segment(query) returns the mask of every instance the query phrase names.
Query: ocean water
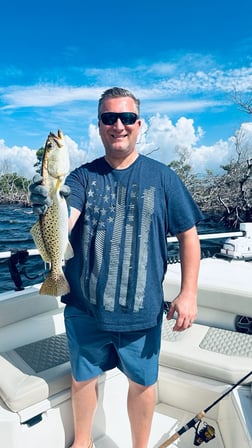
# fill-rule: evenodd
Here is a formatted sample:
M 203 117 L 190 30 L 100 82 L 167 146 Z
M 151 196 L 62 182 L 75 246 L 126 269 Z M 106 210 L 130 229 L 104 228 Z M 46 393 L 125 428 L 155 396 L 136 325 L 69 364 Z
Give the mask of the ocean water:
M 30 233 L 30 229 L 37 219 L 30 208 L 23 207 L 15 205 L 0 205 L 0 252 L 10 251 L 14 253 L 17 251 L 36 248 L 35 246 Z M 25 264 L 25 271 L 29 277 L 37 277 L 28 279 L 21 273 L 21 277 L 24 287 L 42 280 L 44 275 L 44 263 L 39 256 L 28 257 L 28 258 Z M 8 291 L 15 288 L 15 285 L 11 278 L 9 270 L 8 259 L 0 259 L 0 292 Z M 22 265 L 17 265 L 18 270 L 23 269 Z
M 30 229 L 37 219 L 30 208 L 14 205 L 0 205 L 0 252 L 10 251 L 13 252 L 36 248 L 30 233 Z M 22 286 L 26 286 L 31 285 L 43 280 L 45 273 L 44 268 L 44 264 L 40 256 L 29 256 L 24 265 L 16 264 L 19 272 L 25 267 L 25 271 L 29 278 L 21 273 Z M 8 259 L 0 259 L 0 292 L 11 290 L 15 288 L 15 284 L 12 280 L 9 269 Z M 222 243 L 221 241 L 212 240 L 202 241 L 202 252 L 203 256 L 210 256 L 219 251 Z M 202 223 L 198 228 L 199 233 L 225 231 L 222 226 L 221 230 L 214 224 L 206 224 Z M 177 243 L 169 244 L 169 261 L 173 263 L 178 261 Z

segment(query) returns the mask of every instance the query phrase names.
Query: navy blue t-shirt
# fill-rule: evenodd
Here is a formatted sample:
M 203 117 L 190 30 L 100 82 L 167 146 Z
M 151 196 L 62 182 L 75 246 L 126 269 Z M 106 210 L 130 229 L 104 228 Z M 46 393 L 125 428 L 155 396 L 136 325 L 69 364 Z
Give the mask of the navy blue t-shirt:
M 167 234 L 175 235 L 191 228 L 202 218 L 200 211 L 176 173 L 166 166 L 140 154 L 133 164 L 125 169 L 113 169 L 106 161 L 104 157 L 97 159 L 74 170 L 65 181 L 71 188 L 71 206 L 80 210 L 81 214 L 71 234 L 71 241 L 74 251 L 74 258 L 68 261 L 66 267 L 66 276 L 70 284 L 70 294 L 61 298 L 63 302 L 79 307 L 96 318 L 98 325 L 101 329 L 113 331 L 130 331 L 154 327 L 162 316 L 163 302 L 163 293 L 162 284 L 167 267 Z

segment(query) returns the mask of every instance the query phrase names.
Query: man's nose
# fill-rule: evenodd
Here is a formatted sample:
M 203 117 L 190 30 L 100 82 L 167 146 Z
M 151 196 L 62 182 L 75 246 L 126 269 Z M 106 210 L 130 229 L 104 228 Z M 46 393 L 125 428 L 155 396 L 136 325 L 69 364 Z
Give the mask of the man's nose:
M 118 117 L 115 123 L 114 122 L 114 126 L 120 129 L 124 127 L 124 125 L 119 117 Z

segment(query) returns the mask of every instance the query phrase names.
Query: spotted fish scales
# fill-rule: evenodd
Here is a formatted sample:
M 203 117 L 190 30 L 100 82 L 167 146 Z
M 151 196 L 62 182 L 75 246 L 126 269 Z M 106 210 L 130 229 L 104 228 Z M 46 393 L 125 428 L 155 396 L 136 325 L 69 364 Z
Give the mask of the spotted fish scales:
M 49 197 L 52 204 L 47 209 L 45 215 L 40 215 L 39 220 L 32 226 L 31 233 L 35 243 L 44 261 L 50 264 L 50 270 L 40 289 L 40 294 L 44 295 L 61 296 L 69 292 L 69 285 L 65 276 L 62 267 L 65 261 L 73 256 L 73 251 L 68 239 L 68 211 L 66 201 L 64 197 L 60 195 L 60 189 L 64 182 L 66 177 L 69 172 L 69 156 L 67 148 L 64 143 L 64 138 L 62 133 L 59 129 L 57 136 L 51 132 L 46 141 L 42 163 L 41 174 L 43 178 L 42 184 L 47 188 Z

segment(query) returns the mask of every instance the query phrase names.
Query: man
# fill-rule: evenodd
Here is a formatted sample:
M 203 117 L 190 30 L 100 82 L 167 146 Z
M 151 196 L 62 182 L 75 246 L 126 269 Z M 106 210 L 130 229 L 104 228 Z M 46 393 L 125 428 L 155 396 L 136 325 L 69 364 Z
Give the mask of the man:
M 70 174 L 66 182 L 71 189 L 69 226 L 75 257 L 67 262 L 65 273 L 70 285 L 70 293 L 61 299 L 65 304 L 65 320 L 73 378 L 72 383 L 72 398 L 75 432 L 75 439 L 71 448 L 90 448 L 94 446 L 92 440 L 92 424 L 97 403 L 97 378 L 102 372 L 117 367 L 127 376 L 129 384 L 128 395 L 128 411 L 132 435 L 132 448 L 147 448 L 150 433 L 155 401 L 155 385 L 157 378 L 163 308 L 162 284 L 167 266 L 167 234 L 176 235 L 179 241 L 182 276 L 180 294 L 173 300 L 167 319 L 172 318 L 176 310 L 177 316 L 174 331 L 181 331 L 191 326 L 197 314 L 197 284 L 200 256 L 200 248 L 195 224 L 203 217 L 188 192 L 175 173 L 164 165 L 137 153 L 136 144 L 141 124 L 139 116 L 140 103 L 130 91 L 115 87 L 104 92 L 99 101 L 98 110 L 99 133 L 105 149 L 105 156 L 79 167 Z

